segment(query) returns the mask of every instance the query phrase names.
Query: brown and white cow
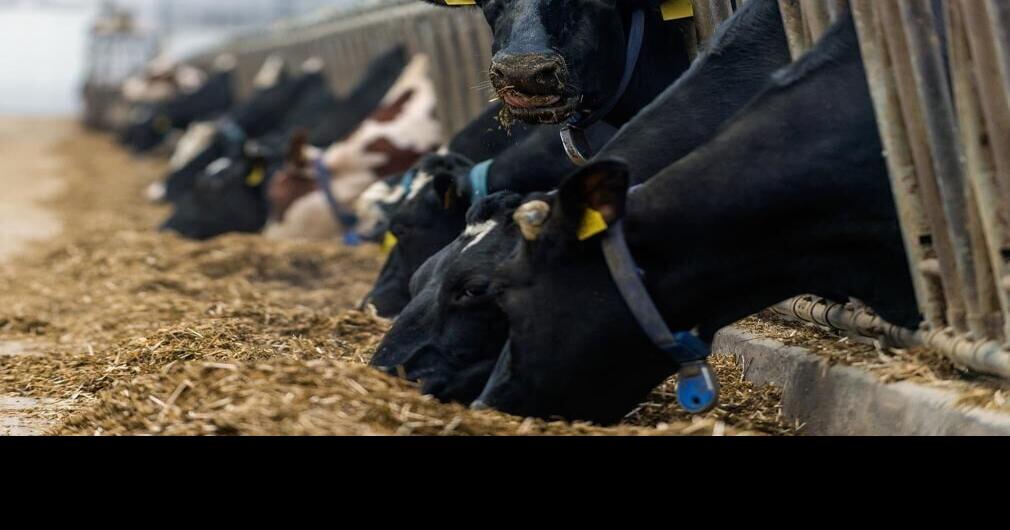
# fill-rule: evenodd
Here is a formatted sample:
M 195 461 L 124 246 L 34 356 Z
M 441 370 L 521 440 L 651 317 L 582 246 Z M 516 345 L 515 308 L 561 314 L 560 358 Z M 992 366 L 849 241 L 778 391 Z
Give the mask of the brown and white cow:
M 337 221 L 324 193 L 318 187 L 316 165 L 320 160 L 329 172 L 330 189 L 337 202 L 349 211 L 361 211 L 362 207 L 357 203 L 367 189 L 384 178 L 405 172 L 423 155 L 437 149 L 443 143 L 443 130 L 435 115 L 437 99 L 434 85 L 429 76 L 430 60 L 425 54 L 415 56 L 383 99 L 378 109 L 349 136 L 324 150 L 309 146 L 304 135 L 297 135 L 293 138 L 286 165 L 273 178 L 270 186 L 271 220 L 265 231 L 267 237 L 279 239 L 329 239 L 341 235 L 346 230 Z

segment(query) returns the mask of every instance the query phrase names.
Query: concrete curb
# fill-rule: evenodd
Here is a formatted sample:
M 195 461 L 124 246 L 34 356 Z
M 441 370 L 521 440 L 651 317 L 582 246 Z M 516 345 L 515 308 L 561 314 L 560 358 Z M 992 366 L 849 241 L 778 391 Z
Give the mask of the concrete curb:
M 802 432 L 807 435 L 906 436 L 956 435 L 961 436 L 1010 436 L 1010 415 L 988 410 L 955 407 L 959 395 L 955 392 L 907 382 L 886 385 L 871 374 L 856 368 L 841 366 L 830 366 L 821 358 L 803 348 L 789 347 L 736 328 L 728 328 L 717 336 L 713 347 L 716 353 L 733 355 L 744 362 L 744 378 L 756 384 L 773 384 L 783 390 L 783 411 L 787 418 L 806 424 Z

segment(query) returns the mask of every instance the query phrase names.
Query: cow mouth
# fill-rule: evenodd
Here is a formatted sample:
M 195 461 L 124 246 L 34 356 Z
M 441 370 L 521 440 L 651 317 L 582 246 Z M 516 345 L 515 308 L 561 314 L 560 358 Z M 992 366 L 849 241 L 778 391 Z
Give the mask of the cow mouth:
M 555 94 L 530 94 L 521 92 L 512 88 L 500 90 L 499 95 L 513 116 L 527 123 L 540 124 L 550 124 L 561 123 L 574 113 L 577 105 L 578 98 Z

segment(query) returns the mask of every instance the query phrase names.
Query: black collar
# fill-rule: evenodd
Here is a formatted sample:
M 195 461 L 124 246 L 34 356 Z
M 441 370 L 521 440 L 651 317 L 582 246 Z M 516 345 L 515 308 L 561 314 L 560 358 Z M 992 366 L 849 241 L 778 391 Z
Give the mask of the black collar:
M 642 280 L 643 274 L 635 262 L 625 237 L 623 221 L 619 221 L 604 233 L 602 241 L 603 252 L 612 277 L 625 302 L 644 332 L 655 345 L 679 366 L 677 396 L 681 407 L 691 413 L 698 414 L 711 410 L 718 404 L 719 392 L 718 380 L 707 361 L 711 353 L 710 347 L 693 332 L 672 332 L 649 294 Z
M 585 132 L 588 128 L 608 115 L 621 100 L 630 84 L 637 66 L 644 40 L 645 26 L 645 11 L 637 8 L 633 13 L 627 46 L 626 61 L 623 74 L 617 90 L 604 104 L 591 113 L 577 113 L 570 118 L 567 125 L 561 130 L 561 135 L 566 154 L 575 165 L 582 166 L 586 164 L 592 149 Z

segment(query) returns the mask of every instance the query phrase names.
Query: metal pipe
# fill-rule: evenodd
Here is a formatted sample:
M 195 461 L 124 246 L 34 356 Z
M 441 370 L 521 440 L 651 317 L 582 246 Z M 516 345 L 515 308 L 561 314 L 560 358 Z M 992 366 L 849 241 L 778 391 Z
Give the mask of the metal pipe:
M 826 0 L 800 0 L 802 14 L 810 39 L 811 46 L 819 40 L 831 25 L 831 18 L 828 10 L 829 6 Z
M 780 11 L 791 54 L 793 61 L 802 56 L 810 48 L 810 42 L 807 36 L 803 16 L 800 0 L 779 0 Z
M 775 306 L 773 310 L 779 315 L 839 331 L 857 334 L 861 336 L 884 340 L 890 347 L 909 348 L 924 346 L 942 353 L 957 364 L 981 373 L 1010 378 L 1010 351 L 996 341 L 976 340 L 947 328 L 928 331 L 913 331 L 890 324 L 865 308 L 853 308 L 811 296 L 796 298 Z

